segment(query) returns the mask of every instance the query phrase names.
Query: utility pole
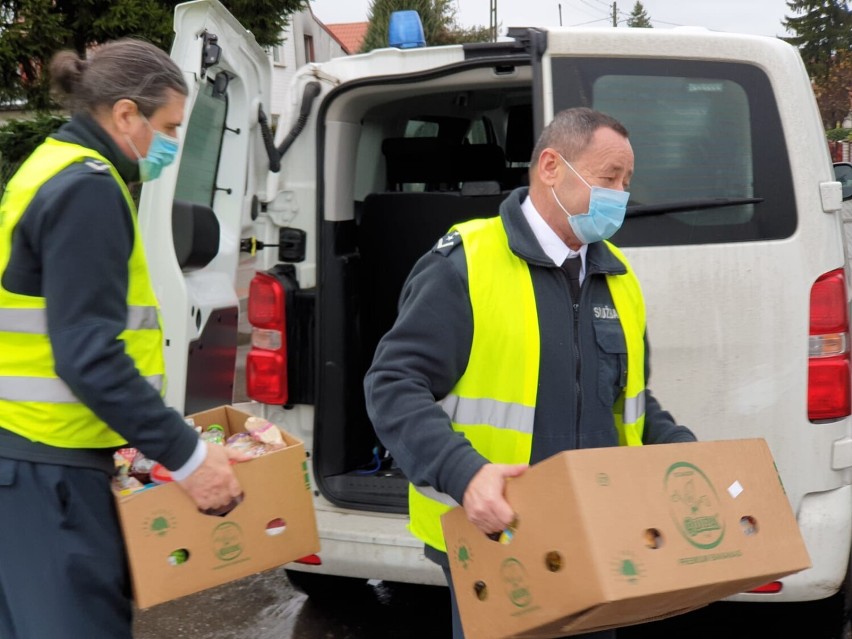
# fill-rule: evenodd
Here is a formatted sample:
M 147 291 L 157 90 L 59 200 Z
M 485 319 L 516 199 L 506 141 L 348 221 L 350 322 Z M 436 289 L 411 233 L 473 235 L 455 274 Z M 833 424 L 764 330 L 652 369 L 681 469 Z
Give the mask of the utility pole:
M 617 26 L 617 3 L 613 1 L 612 8 L 612 26 L 615 27 Z
M 498 34 L 497 33 L 498 28 L 497 17 L 497 0 L 490 0 L 490 29 L 492 41 L 496 43 Z
M 563 26 L 562 19 L 562 7 L 561 3 L 558 3 L 559 23 L 559 27 Z

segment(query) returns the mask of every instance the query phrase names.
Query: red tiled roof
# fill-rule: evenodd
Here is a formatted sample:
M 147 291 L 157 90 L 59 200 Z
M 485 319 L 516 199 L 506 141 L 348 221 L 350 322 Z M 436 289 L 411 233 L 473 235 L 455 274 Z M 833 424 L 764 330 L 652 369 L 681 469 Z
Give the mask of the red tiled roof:
M 360 49 L 368 28 L 369 22 L 363 22 L 325 24 L 326 29 L 339 41 L 347 54 L 353 54 L 358 53 Z

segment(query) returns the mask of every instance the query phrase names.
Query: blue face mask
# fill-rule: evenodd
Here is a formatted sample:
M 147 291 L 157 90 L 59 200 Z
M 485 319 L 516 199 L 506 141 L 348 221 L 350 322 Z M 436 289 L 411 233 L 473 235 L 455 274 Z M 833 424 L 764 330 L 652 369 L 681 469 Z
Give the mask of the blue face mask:
M 576 237 L 584 244 L 589 244 L 610 238 L 623 224 L 629 197 L 629 192 L 589 185 L 571 165 L 560 154 L 560 158 L 591 191 L 589 206 L 589 212 L 581 214 L 572 214 L 567 211 L 551 186 L 551 191 L 556 202 L 566 215 L 569 223 Z
M 159 178 L 163 168 L 173 163 L 179 148 L 179 144 L 177 140 L 159 131 L 153 129 L 145 116 L 140 114 L 152 131 L 153 137 L 146 156 L 142 157 L 130 138 L 125 137 L 137 157 L 141 181 L 144 182 Z

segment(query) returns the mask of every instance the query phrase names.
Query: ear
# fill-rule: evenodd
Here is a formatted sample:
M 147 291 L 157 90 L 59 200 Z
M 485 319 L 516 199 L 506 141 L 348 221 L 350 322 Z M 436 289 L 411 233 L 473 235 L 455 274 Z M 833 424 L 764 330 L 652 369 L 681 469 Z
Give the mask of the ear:
M 130 134 L 138 125 L 138 117 L 139 112 L 137 104 L 133 101 L 126 98 L 122 98 L 113 104 L 111 115 L 113 124 L 118 132 L 122 134 Z
M 536 169 L 538 173 L 539 180 L 547 186 L 553 186 L 557 181 L 559 174 L 559 168 L 562 163 L 560 158 L 558 152 L 548 147 L 543 149 L 539 157 L 536 165 Z

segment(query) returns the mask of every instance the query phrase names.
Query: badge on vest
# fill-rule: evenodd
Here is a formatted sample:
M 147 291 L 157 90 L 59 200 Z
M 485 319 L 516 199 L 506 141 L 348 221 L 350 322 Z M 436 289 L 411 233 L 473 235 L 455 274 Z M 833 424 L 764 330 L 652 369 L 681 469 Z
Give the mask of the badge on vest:
M 593 314 L 596 319 L 619 319 L 616 309 L 608 305 L 604 305 L 600 306 L 597 305 L 593 307 Z

